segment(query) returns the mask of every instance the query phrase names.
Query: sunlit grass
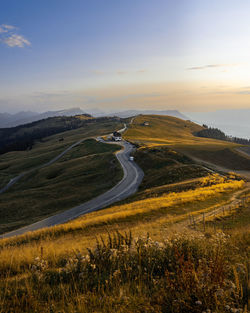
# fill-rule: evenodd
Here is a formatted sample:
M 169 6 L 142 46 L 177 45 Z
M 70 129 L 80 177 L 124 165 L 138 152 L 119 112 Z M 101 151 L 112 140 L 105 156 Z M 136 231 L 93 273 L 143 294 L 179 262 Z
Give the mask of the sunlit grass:
M 153 147 L 166 146 L 182 153 L 199 162 L 204 162 L 209 166 L 216 165 L 224 169 L 241 170 L 250 171 L 250 162 L 248 157 L 241 154 L 235 149 L 241 146 L 231 142 L 229 142 L 207 138 L 196 137 L 194 133 L 202 129 L 202 127 L 194 123 L 168 116 L 148 116 L 142 115 L 136 117 L 125 134 L 126 139 L 137 144 L 142 147 L 153 148 Z M 143 123 L 145 121 L 149 122 L 149 126 L 144 126 Z
M 95 248 L 84 252 L 80 249 L 72 254 L 67 254 L 51 262 L 46 256 L 43 249 L 36 250 L 26 272 L 12 278 L 13 272 L 9 271 L 0 282 L 0 310 L 5 313 L 10 307 L 15 313 L 24 312 L 138 312 L 174 312 L 178 313 L 187 312 L 247 312 L 249 301 L 248 253 L 244 252 L 249 242 L 249 232 L 242 236 L 228 236 L 220 232 L 209 236 L 205 234 L 193 235 L 189 233 L 167 236 L 160 241 L 153 240 L 148 235 L 135 238 L 129 233 L 117 233 L 98 240 Z
M 11 267 L 17 272 L 21 271 L 22 266 L 27 267 L 33 256 L 36 250 L 37 254 L 42 245 L 44 249 L 43 253 L 52 263 L 58 258 L 75 250 L 85 247 L 86 248 L 95 245 L 95 236 L 106 233 L 106 231 L 123 230 L 130 229 L 137 235 L 144 233 L 150 229 L 158 239 L 161 235 L 162 230 L 168 225 L 172 225 L 189 218 L 189 213 L 198 214 L 212 210 L 218 205 L 226 203 L 229 199 L 229 193 L 244 187 L 244 181 L 228 180 L 217 175 L 214 175 L 200 180 L 200 187 L 198 188 L 176 193 L 171 192 L 147 199 L 144 199 L 124 204 L 88 214 L 71 222 L 30 233 L 25 234 L 16 238 L 5 239 L 0 242 L 1 255 L 0 260 L 0 269 L 5 270 L 9 265 L 9 260 L 12 260 Z
M 196 166 L 192 169 L 198 172 L 194 177 L 190 169 L 193 165 L 190 160 L 172 148 L 166 151 L 166 145 L 174 147 L 181 144 L 199 149 L 207 146 L 212 152 L 228 143 L 193 137 L 192 132 L 197 130 L 200 126 L 173 118 L 157 117 L 138 117 L 132 125 L 133 132 L 129 129 L 125 136 L 132 141 L 140 141 L 143 147 L 139 149 L 138 154 L 146 168 L 151 165 L 154 169 L 154 180 L 148 179 L 150 173 L 145 171 L 146 181 L 138 193 L 120 203 L 103 210 L 88 214 L 68 223 L 0 241 L 0 271 L 2 278 L 0 282 L 0 307 L 4 311 L 7 307 L 16 312 L 168 312 L 180 313 L 185 312 L 246 312 L 249 304 L 249 255 L 250 233 L 246 223 L 242 232 L 230 236 L 210 228 L 207 233 L 200 234 L 202 230 L 198 224 L 195 230 L 190 228 L 189 216 L 199 217 L 203 213 L 209 213 L 230 203 L 235 193 L 241 199 L 245 184 L 237 175 L 231 173 L 226 178 L 219 175 L 208 175 Z M 188 182 L 182 182 L 184 172 L 178 172 L 177 176 L 172 174 L 173 184 L 167 185 L 167 178 L 171 172 L 177 173 L 177 168 L 187 167 L 189 176 Z M 144 119 L 149 120 L 149 126 L 140 126 Z M 73 151 L 72 158 L 78 157 L 78 151 Z M 115 235 L 108 235 L 117 231 L 122 232 Z M 130 229 L 135 239 L 128 233 Z M 166 175 L 157 180 L 162 173 Z M 151 238 L 146 235 L 149 231 Z

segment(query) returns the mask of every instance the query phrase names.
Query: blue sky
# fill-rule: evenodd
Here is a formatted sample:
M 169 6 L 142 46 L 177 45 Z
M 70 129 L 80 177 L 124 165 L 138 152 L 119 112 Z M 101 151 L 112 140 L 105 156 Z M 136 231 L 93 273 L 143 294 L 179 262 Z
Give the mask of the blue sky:
M 26 110 L 41 111 L 78 106 L 85 108 L 98 107 L 103 110 L 135 108 L 153 108 L 160 109 L 175 108 L 184 111 L 199 111 L 239 107 L 250 108 L 250 2 L 241 0 L 236 2 L 231 0 L 211 1 L 177 0 L 141 0 L 115 1 L 103 0 L 80 1 L 52 0 L 48 1 L 20 0 L 0 1 L 0 111 L 13 111 Z

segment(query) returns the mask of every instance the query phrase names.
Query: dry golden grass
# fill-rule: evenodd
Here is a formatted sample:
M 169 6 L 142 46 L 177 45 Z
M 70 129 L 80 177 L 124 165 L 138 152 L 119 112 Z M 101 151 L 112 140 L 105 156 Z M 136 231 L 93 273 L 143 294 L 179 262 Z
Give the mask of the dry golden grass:
M 216 149 L 219 147 L 231 147 L 236 145 L 228 142 L 205 138 L 196 137 L 192 134 L 204 128 L 199 125 L 189 121 L 185 121 L 177 118 L 168 116 L 146 115 L 140 115 L 135 118 L 126 133 L 125 138 L 131 141 L 140 143 L 147 146 L 164 145 L 168 145 L 174 147 L 191 146 L 195 148 L 200 149 L 200 147 L 207 147 L 208 144 L 211 149 Z M 149 126 L 143 126 L 144 121 L 149 121 Z
M 81 120 L 86 120 L 93 119 L 93 117 L 84 115 L 76 115 L 75 118 L 77 118 Z
M 125 135 L 125 138 L 132 142 L 139 144 L 140 146 L 150 148 L 158 146 L 166 146 L 187 155 L 197 163 L 204 163 L 206 166 L 214 168 L 219 171 L 230 171 L 228 170 L 246 171 L 250 172 L 250 158 L 238 151 L 240 145 L 230 142 L 206 138 L 197 137 L 193 134 L 203 128 L 195 123 L 168 116 L 144 116 L 142 115 L 135 118 L 129 128 Z M 149 122 L 149 126 L 144 126 L 143 123 L 145 121 Z M 242 173 L 245 177 L 249 177 L 249 173 Z
M 14 238 L 0 240 L 0 269 L 5 270 L 10 267 L 13 271 L 21 273 L 23 269 L 28 267 L 35 255 L 39 255 L 42 246 L 43 248 L 43 254 L 52 264 L 62 257 L 80 249 L 94 247 L 96 240 L 95 237 L 103 234 L 105 238 L 107 231 L 124 230 L 129 229 L 133 231 L 134 235 L 138 236 L 150 231 L 154 238 L 160 240 L 163 232 L 167 225 L 172 225 L 187 219 L 190 213 L 199 214 L 203 211 L 213 210 L 216 205 L 223 204 L 228 200 L 228 194 L 243 187 L 244 181 L 239 181 L 225 180 L 219 176 L 212 175 L 210 178 L 200 179 L 200 188 L 177 193 L 173 192 L 161 195 L 160 197 L 154 197 L 129 203 L 88 214 L 71 222 L 46 229 L 22 235 Z
M 244 183 L 232 174 L 227 178 L 215 175 L 193 180 L 189 180 L 184 190 L 180 192 L 182 184 L 175 184 L 146 189 L 125 202 L 106 209 L 88 214 L 71 222 L 20 236 L 16 238 L 0 240 L 0 273 L 8 279 L 2 280 L 2 290 L 14 293 L 28 291 L 22 299 L 31 298 L 31 301 L 20 301 L 15 295 L 12 302 L 17 309 L 30 306 L 39 312 L 43 310 L 42 303 L 53 312 L 72 312 L 95 312 L 155 312 L 156 308 L 166 308 L 165 299 L 179 299 L 180 303 L 167 304 L 172 312 L 183 312 L 183 303 L 187 301 L 186 310 L 198 313 L 200 309 L 215 309 L 220 306 L 222 313 L 229 298 L 215 299 L 216 292 L 225 277 L 230 277 L 230 271 L 225 272 L 224 256 L 233 264 L 237 261 L 247 261 L 246 247 L 249 240 L 249 232 L 245 231 L 246 236 L 236 239 L 233 256 L 231 243 L 221 232 L 212 238 L 187 229 L 184 225 L 190 214 L 196 215 L 213 210 L 228 203 L 234 193 L 244 187 Z M 139 141 L 144 145 L 181 145 L 206 147 L 207 143 L 211 144 L 208 149 L 216 149 L 229 143 L 193 137 L 192 132 L 198 130 L 195 124 L 168 117 L 143 117 L 139 116 L 132 125 L 133 132 L 129 129 L 126 135 L 131 141 Z M 126 254 L 127 244 L 119 240 L 118 249 L 116 239 L 109 238 L 108 244 L 93 250 L 93 255 L 96 262 L 91 265 L 89 276 L 85 270 L 79 270 L 77 258 L 86 259 L 81 253 L 87 249 L 96 247 L 96 237 L 102 236 L 105 242 L 109 236 L 108 232 L 121 231 L 131 230 L 134 236 L 142 236 L 149 232 L 153 240 L 161 241 L 152 245 L 149 241 L 142 241 L 142 247 L 136 250 L 138 253 L 132 263 L 137 265 L 128 280 L 122 281 L 128 274 L 127 263 L 134 254 Z M 229 308 L 244 307 L 248 300 L 242 297 L 241 287 L 247 288 L 247 282 L 234 270 L 234 280 L 236 284 L 234 302 L 230 302 Z M 160 279 L 152 276 L 153 271 L 163 264 L 168 265 L 172 254 L 178 266 L 168 271 L 164 270 Z M 209 271 L 215 283 L 211 293 L 211 283 L 198 283 L 208 271 L 208 264 L 212 265 Z M 57 278 L 63 279 L 61 275 L 65 270 L 70 276 L 69 282 L 60 281 L 56 284 Z M 199 295 L 203 299 L 199 305 L 192 302 L 191 294 Z M 30 269 L 39 255 L 35 276 Z M 162 241 L 167 242 L 168 252 L 161 253 Z M 149 121 L 149 127 L 139 125 L 145 120 Z M 174 232 L 185 232 L 184 236 L 174 236 Z M 117 253 L 118 259 L 110 258 L 110 254 Z M 236 254 L 239 243 L 242 245 L 240 253 Z M 145 295 L 143 291 L 150 282 L 151 284 Z M 42 289 L 35 291 L 34 283 Z M 45 267 L 44 273 L 39 269 L 40 265 Z M 168 285 L 173 287 L 168 295 Z M 165 238 L 174 237 L 172 242 Z M 175 159 L 176 165 L 182 159 Z M 104 277 L 110 268 L 114 269 Z M 134 276 L 137 267 L 139 274 Z M 89 284 L 83 290 L 84 283 Z M 83 285 L 80 278 L 84 276 Z M 215 257 L 211 263 L 211 255 Z M 45 300 L 37 300 L 44 296 Z M 171 188 L 177 188 L 175 193 Z M 169 129 L 165 125 L 172 125 Z M 142 277 L 141 270 L 145 271 Z M 26 285 L 22 290 L 22 284 Z

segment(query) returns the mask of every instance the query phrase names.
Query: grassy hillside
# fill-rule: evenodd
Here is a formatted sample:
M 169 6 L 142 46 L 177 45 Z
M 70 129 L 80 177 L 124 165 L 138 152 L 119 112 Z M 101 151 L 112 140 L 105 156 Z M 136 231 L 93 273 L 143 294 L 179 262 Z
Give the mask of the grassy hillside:
M 42 140 L 47 137 L 56 134 L 62 133 L 66 131 L 88 126 L 97 123 L 112 122 L 110 123 L 116 122 L 121 120 L 119 118 L 111 117 L 107 117 L 93 118 L 89 115 L 85 114 L 86 115 L 72 116 L 70 117 L 66 116 L 62 116 L 52 117 L 34 122 L 10 128 L 0 128 L 0 155 L 12 151 L 23 151 L 28 149 L 32 149 L 34 143 L 38 140 Z
M 191 133 L 201 126 L 173 118 L 154 116 L 138 116 L 125 135 L 132 141 L 141 144 L 135 155 L 136 160 L 144 170 L 145 177 L 140 189 L 135 195 L 106 209 L 88 214 L 68 223 L 0 241 L 0 311 L 29 312 L 167 312 L 183 313 L 218 312 L 247 312 L 250 307 L 250 285 L 249 278 L 250 240 L 248 212 L 250 207 L 249 194 L 250 186 L 233 173 L 223 176 L 209 172 L 185 155 L 185 151 L 192 150 L 218 151 L 235 147 L 229 143 L 194 137 Z M 83 150 L 79 147 L 63 158 L 51 172 L 43 170 L 36 174 L 39 182 L 46 185 L 48 177 L 58 183 L 65 172 L 60 172 L 60 165 L 66 162 L 69 166 L 79 159 L 92 158 L 102 150 L 102 160 L 107 153 L 108 146 L 98 146 L 91 141 L 87 141 Z M 21 182 L 29 188 L 31 182 Z M 145 120 L 149 122 L 148 126 L 142 125 Z M 71 167 L 69 173 L 75 172 Z
M 80 116 L 78 117 L 70 117 L 64 116 L 52 117 L 44 119 L 30 123 L 9 128 L 0 128 L 0 154 L 12 151 L 22 151 L 28 149 L 32 149 L 33 145 L 36 140 L 40 140 L 51 135 L 63 132 L 68 130 L 75 129 L 82 127 L 87 123 L 90 123 L 96 121 L 89 115 L 83 115 L 81 120 Z
M 141 115 L 134 118 L 132 124 L 131 123 L 128 130 L 126 133 L 126 138 L 129 140 L 135 141 L 144 145 L 158 144 L 173 145 L 193 145 L 196 143 L 201 143 L 205 141 L 200 138 L 193 136 L 192 133 L 196 132 L 202 129 L 202 127 L 196 124 L 189 121 L 185 121 L 177 118 L 168 116 L 148 115 Z M 148 122 L 148 126 L 143 125 L 146 122 Z
M 58 312 L 113 312 L 117 311 L 122 312 L 200 312 L 208 309 L 214 312 L 227 312 L 226 304 L 230 308 L 243 309 L 249 301 L 247 294 L 249 280 L 245 274 L 249 258 L 249 232 L 246 227 L 241 229 L 241 235 L 232 232 L 230 236 L 215 232 L 213 227 L 209 232 L 203 233 L 199 229 L 198 218 L 203 212 L 207 215 L 220 206 L 226 206 L 233 192 L 244 187 L 242 182 L 215 176 L 211 176 L 176 186 L 162 186 L 140 192 L 139 199 L 129 203 L 92 213 L 67 224 L 0 241 L 0 268 L 1 272 L 0 289 L 0 307 L 4 313 L 7 307 L 12 307 L 15 312 L 28 312 L 32 311 L 43 312 Z M 191 230 L 192 224 L 188 221 L 191 213 L 197 221 L 196 230 Z M 107 232 L 111 233 L 118 230 L 123 233 L 109 237 Z M 104 238 L 96 245 L 96 236 Z M 124 234 L 130 230 L 135 238 Z M 228 281 L 235 289 L 230 293 Z M 239 272 L 235 265 L 240 263 Z M 151 238 L 146 236 L 149 231 Z
M 7 184 L 10 179 L 25 171 L 29 170 L 49 161 L 58 155 L 68 147 L 78 141 L 85 138 L 94 137 L 104 134 L 108 134 L 115 130 L 121 129 L 123 125 L 120 120 L 112 119 L 108 120 L 97 120 L 99 121 L 91 124 L 86 123 L 83 127 L 44 138 L 42 141 L 36 141 L 32 149 L 32 150 L 8 152 L 0 156 L 0 188 Z
M 106 191 L 121 179 L 122 171 L 113 153 L 119 149 L 118 147 L 95 142 L 94 140 L 88 140 L 76 147 L 69 152 L 61 159 L 52 165 L 39 170 L 33 171 L 27 174 L 15 185 L 0 197 L 0 233 L 5 232 L 28 224 L 60 211 L 70 208 Z M 42 142 L 36 142 L 32 150 L 24 151 L 10 152 L 0 156 L 0 188 L 8 183 L 10 179 L 21 173 L 35 168 L 49 161 L 59 154 L 72 144 L 84 138 L 95 137 L 102 134 L 107 134 L 124 126 L 119 120 L 97 121 L 92 124 L 87 124 L 83 127 L 45 138 Z M 100 180 L 100 177 L 108 177 L 107 181 Z
M 122 171 L 116 158 L 113 153 L 120 149 L 117 145 L 108 145 L 97 142 L 93 139 L 89 139 L 73 149 L 60 160 L 54 164 L 49 166 L 32 172 L 26 175 L 8 191 L 1 195 L 0 200 L 0 232 L 2 233 L 37 221 L 54 214 L 82 203 L 93 198 L 109 189 L 117 183 L 122 177 Z M 102 180 L 101 177 L 106 177 L 106 180 Z
M 207 175 L 209 172 L 202 167 L 194 163 L 192 160 L 181 153 L 162 145 L 161 146 L 141 147 L 136 151 L 135 156 L 135 160 L 138 164 L 143 170 L 145 175 L 142 183 L 140 187 L 140 190 L 163 185 L 170 184 L 183 181 L 188 179 L 201 177 Z
M 239 153 L 239 152 L 234 149 L 240 147 L 239 145 L 232 143 L 213 139 L 196 137 L 192 134 L 202 129 L 202 127 L 194 123 L 167 116 L 143 116 L 143 115 L 135 118 L 125 136 L 128 140 L 138 144 L 149 149 L 156 146 L 166 146 L 172 149 L 197 160 L 201 160 L 212 163 L 227 169 L 238 170 L 243 170 L 250 171 L 250 158 Z M 148 126 L 143 125 L 148 122 Z

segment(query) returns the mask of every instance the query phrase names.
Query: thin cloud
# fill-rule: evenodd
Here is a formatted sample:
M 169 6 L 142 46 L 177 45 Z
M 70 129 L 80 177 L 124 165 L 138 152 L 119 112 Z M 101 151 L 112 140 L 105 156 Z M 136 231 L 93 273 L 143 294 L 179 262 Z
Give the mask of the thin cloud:
M 0 33 L 6 33 L 10 31 L 11 30 L 16 29 L 16 27 L 14 26 L 3 24 L 1 25 L 0 26 Z
M 22 48 L 26 46 L 30 46 L 31 44 L 30 42 L 21 35 L 14 34 L 9 37 L 2 40 L 4 43 L 10 47 L 18 47 Z
M 188 70 L 203 70 L 213 68 L 221 68 L 237 66 L 239 64 L 207 64 L 209 65 L 200 66 L 190 67 L 186 69 Z
M 136 73 L 141 74 L 147 72 L 147 70 L 145 69 L 139 69 L 141 70 L 131 71 L 127 71 L 119 70 L 115 73 L 118 75 L 130 74 L 133 73 L 131 74 Z
M 30 46 L 31 44 L 29 40 L 24 37 L 24 36 L 17 33 L 17 28 L 14 26 L 5 24 L 1 24 L 3 25 L 0 25 L 0 42 L 1 42 L 10 47 L 16 47 L 23 48 L 26 46 Z
M 128 73 L 126 71 L 122 71 L 120 70 L 116 72 L 118 75 L 123 75 Z
M 97 75 L 101 75 L 105 74 L 105 72 L 101 70 L 93 70 L 90 72 Z

